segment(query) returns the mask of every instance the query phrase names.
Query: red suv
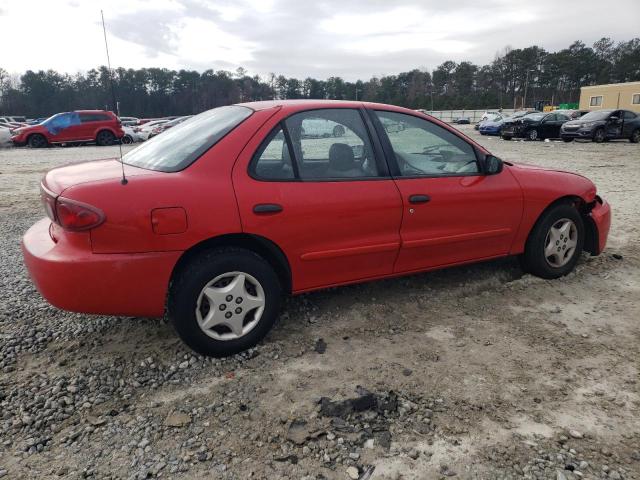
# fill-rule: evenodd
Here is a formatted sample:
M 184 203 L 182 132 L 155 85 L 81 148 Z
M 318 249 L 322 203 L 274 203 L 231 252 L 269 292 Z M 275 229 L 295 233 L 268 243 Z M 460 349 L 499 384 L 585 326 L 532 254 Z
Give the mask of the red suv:
M 401 275 L 516 254 L 529 272 L 545 278 L 557 278 L 572 271 L 583 250 L 599 255 L 605 245 L 611 220 L 610 206 L 597 195 L 593 182 L 576 174 L 504 162 L 458 131 L 420 112 L 387 105 L 343 101 L 272 101 L 220 107 L 191 118 L 124 155 L 124 165 L 113 159 L 56 168 L 47 173 L 40 188 L 48 217 L 35 224 L 23 237 L 23 253 L 29 272 L 39 290 L 54 306 L 78 312 L 138 316 L 162 316 L 167 310 L 181 339 L 203 355 L 229 355 L 250 347 L 266 335 L 278 316 L 282 295 Z M 304 134 L 323 121 L 341 126 L 340 137 Z
M 103 146 L 111 145 L 124 136 L 120 121 L 114 112 L 98 110 L 83 110 L 79 111 L 60 113 L 52 116 L 40 124 L 19 128 L 13 131 L 12 141 L 16 145 L 28 145 L 34 148 L 39 148 L 58 143 L 83 143 L 94 142 L 98 145 Z

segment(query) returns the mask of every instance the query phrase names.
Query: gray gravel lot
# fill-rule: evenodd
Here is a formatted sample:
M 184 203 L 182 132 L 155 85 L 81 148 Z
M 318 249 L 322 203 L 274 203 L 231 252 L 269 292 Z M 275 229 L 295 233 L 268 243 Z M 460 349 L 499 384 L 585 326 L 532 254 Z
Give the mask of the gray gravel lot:
M 407 479 L 458 478 L 497 479 L 640 479 L 640 401 L 638 379 L 640 364 L 640 234 L 640 147 L 627 142 L 581 143 L 504 141 L 462 128 L 501 158 L 580 172 L 593 180 L 615 211 L 608 249 L 600 257 L 583 257 L 575 273 L 556 281 L 546 281 L 522 274 L 514 258 L 303 295 L 287 300 L 280 322 L 262 344 L 245 354 L 222 360 L 200 358 L 181 344 L 166 320 L 92 316 L 62 312 L 43 302 L 26 275 L 18 245 L 23 232 L 44 214 L 38 198 L 38 183 L 45 170 L 65 163 L 115 156 L 118 147 L 92 147 L 0 150 L 0 288 L 0 478 L 112 478 Z

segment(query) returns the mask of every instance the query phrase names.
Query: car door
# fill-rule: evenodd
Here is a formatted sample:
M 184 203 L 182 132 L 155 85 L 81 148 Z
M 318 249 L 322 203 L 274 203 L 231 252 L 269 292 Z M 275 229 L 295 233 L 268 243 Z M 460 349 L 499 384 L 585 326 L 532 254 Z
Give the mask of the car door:
M 553 125 L 547 138 L 560 138 L 560 132 L 562 125 L 566 122 L 570 120 L 569 116 L 560 113 L 556 113 L 554 118 Z
M 495 175 L 486 175 L 480 172 L 476 150 L 468 139 L 434 122 L 404 113 L 376 110 L 373 114 L 374 118 L 402 123 L 405 127 L 398 133 L 385 132 L 381 123 L 376 123 L 394 178 L 402 196 L 403 210 L 400 251 L 393 272 L 406 272 L 501 256 L 508 254 L 522 215 L 523 201 L 521 188 L 507 168 Z
M 628 138 L 632 135 L 634 130 L 638 127 L 638 117 L 635 113 L 630 111 L 624 110 L 622 113 L 623 126 L 622 127 L 622 135 L 624 138 Z
M 622 135 L 623 119 L 622 117 L 623 113 L 620 109 L 611 113 L 606 122 L 605 127 L 605 131 L 608 138 L 620 138 Z
M 392 274 L 399 248 L 402 203 L 397 187 L 388 174 L 377 139 L 372 135 L 368 121 L 358 109 L 332 108 L 294 113 L 285 119 L 274 116 L 249 142 L 238 158 L 232 175 L 244 232 L 267 239 L 282 249 L 290 264 L 294 292 Z M 341 127 L 340 137 L 329 136 L 317 127 L 328 122 Z

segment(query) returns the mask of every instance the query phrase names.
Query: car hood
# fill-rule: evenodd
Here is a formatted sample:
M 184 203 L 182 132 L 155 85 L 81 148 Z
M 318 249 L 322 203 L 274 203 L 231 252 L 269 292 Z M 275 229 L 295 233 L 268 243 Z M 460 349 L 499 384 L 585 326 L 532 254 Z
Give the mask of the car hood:
M 483 121 L 480 126 L 483 127 L 494 127 L 499 126 L 503 124 L 503 121 Z
M 606 122 L 603 120 L 586 120 L 586 121 L 580 118 L 578 119 L 574 119 L 564 123 L 563 125 L 568 126 L 579 126 L 586 123 L 593 124 L 600 124 L 600 123 L 604 124 Z
M 53 169 L 46 174 L 43 180 L 43 185 L 54 194 L 61 194 L 68 188 L 76 185 L 94 182 L 107 181 L 119 181 L 122 177 L 122 163 L 117 159 L 106 159 L 79 163 Z M 153 175 L 161 173 L 124 164 L 124 169 L 126 177 L 130 177 L 144 175 Z

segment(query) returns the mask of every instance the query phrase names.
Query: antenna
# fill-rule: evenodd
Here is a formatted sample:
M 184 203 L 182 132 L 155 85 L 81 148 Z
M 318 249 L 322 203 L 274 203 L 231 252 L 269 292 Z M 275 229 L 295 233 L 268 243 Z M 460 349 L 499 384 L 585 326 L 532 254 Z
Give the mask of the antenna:
M 110 62 L 106 30 L 103 12 L 101 9 L 101 15 L 103 30 L 105 45 L 107 60 L 109 76 L 110 85 L 112 97 L 113 105 L 116 110 L 116 115 L 120 118 L 119 104 L 116 100 L 115 90 Z M 119 145 L 119 149 L 122 172 L 121 184 L 125 186 L 128 182 L 125 175 L 122 148 L 122 143 L 120 140 Z

